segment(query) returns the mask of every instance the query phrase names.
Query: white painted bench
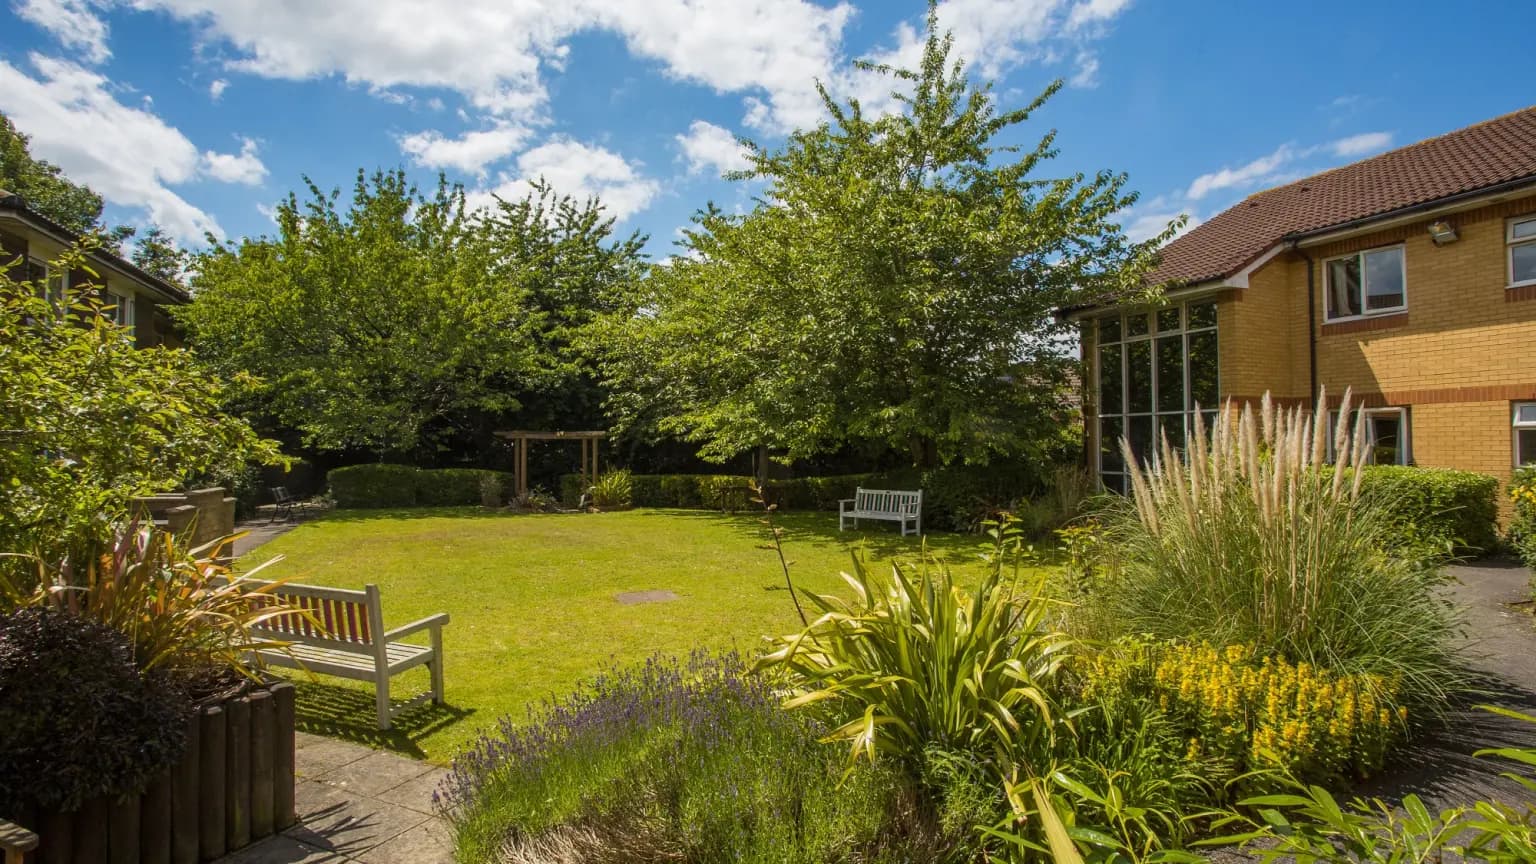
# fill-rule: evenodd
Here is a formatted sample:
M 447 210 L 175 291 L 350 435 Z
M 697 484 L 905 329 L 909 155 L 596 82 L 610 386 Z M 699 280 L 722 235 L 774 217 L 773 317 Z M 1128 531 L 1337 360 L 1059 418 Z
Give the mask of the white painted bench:
M 847 521 L 851 519 L 856 530 L 859 518 L 899 522 L 902 536 L 921 533 L 922 491 L 885 490 L 857 488 L 855 498 L 839 500 L 839 530 L 845 530 Z
M 367 584 L 361 591 L 244 578 L 253 589 L 271 585 L 270 593 L 248 595 L 255 606 L 284 604 L 304 610 L 314 619 L 297 614 L 276 615 L 252 630 L 287 647 L 258 648 L 256 652 L 267 664 L 372 682 L 375 686 L 378 729 L 389 730 L 393 716 L 427 699 L 441 705 L 444 701 L 442 627 L 449 622 L 449 614 L 441 613 L 389 630 L 384 629 L 380 593 L 377 585 Z M 389 680 L 393 676 L 422 664 L 430 668 L 431 690 L 397 706 L 391 706 Z M 424 646 L 402 642 L 402 637 L 428 630 L 431 644 Z

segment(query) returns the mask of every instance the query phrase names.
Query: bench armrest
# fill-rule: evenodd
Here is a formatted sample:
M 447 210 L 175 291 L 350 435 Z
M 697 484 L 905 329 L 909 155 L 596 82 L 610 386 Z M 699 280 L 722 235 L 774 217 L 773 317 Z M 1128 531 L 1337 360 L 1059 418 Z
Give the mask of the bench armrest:
M 37 835 L 13 823 L 0 819 L 0 853 L 4 853 L 5 860 L 12 860 L 14 854 L 16 860 L 20 860 L 21 855 L 36 849 L 39 839 Z
M 448 613 L 439 613 L 390 630 L 383 634 L 382 640 L 386 642 L 393 641 L 401 637 L 430 628 L 438 628 L 449 623 L 450 617 Z

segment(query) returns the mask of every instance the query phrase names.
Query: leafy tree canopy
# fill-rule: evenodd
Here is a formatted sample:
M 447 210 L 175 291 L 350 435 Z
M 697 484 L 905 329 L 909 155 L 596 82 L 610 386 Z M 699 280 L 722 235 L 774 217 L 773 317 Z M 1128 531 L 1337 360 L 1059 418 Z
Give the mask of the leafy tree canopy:
M 305 444 L 318 449 L 357 449 L 429 459 L 436 448 L 496 418 L 527 412 L 529 400 L 558 391 L 581 375 L 564 348 L 570 335 L 638 266 L 639 238 L 611 241 L 612 225 L 594 200 L 580 204 L 538 185 L 520 202 L 500 202 L 488 212 L 468 214 L 463 190 L 440 179 L 431 197 L 423 195 L 397 172 L 359 173 L 348 208 L 310 183 L 308 202 L 291 195 L 277 210 L 279 236 L 214 247 L 195 261 L 195 303 L 179 311 L 196 349 L 224 370 L 251 370 L 266 381 L 251 397 L 277 424 L 300 431 Z
M 131 256 L 132 263 L 147 273 L 175 284 L 181 284 L 184 279 L 192 257 L 190 252 L 179 247 L 158 225 L 150 227 L 144 235 L 138 238 Z
M 856 100 L 841 105 L 821 90 L 831 121 L 791 136 L 784 149 L 771 153 L 748 142 L 752 166 L 735 177 L 765 183 L 758 207 L 740 216 L 711 207 L 697 214 L 678 255 L 643 283 L 627 310 L 595 326 L 588 344 L 600 356 L 615 413 L 626 427 L 681 435 L 700 444 L 702 456 L 720 461 L 762 444 L 802 458 L 855 442 L 880 442 L 911 454 L 917 464 L 1037 454 L 1060 436 L 1072 366 L 1052 311 L 1081 297 L 1137 291 L 1163 237 L 1133 244 L 1121 233 L 1115 215 L 1135 201 L 1121 174 L 1041 176 L 1056 151 L 1053 131 L 1028 150 L 999 144 L 999 136 L 1025 122 L 1060 86 L 1058 81 L 1025 108 L 999 112 L 990 86 L 972 86 L 930 10 L 927 42 L 920 70 L 862 66 L 894 79 L 903 111 L 867 117 Z
M 21 271 L 0 262 L 0 381 L 0 493 L 0 552 L 35 553 L 54 564 L 105 539 L 113 521 L 126 515 L 130 499 L 206 480 L 223 481 L 253 462 L 275 462 L 278 458 L 275 442 L 260 440 L 245 422 L 221 413 L 225 384 L 184 350 L 160 347 L 136 349 L 132 333 L 102 314 L 94 285 L 71 285 L 67 298 L 49 297 L 42 286 L 11 278 Z M 87 268 L 84 245 L 49 266 L 79 272 Z M 16 558 L 0 562 L 0 576 L 18 566 Z

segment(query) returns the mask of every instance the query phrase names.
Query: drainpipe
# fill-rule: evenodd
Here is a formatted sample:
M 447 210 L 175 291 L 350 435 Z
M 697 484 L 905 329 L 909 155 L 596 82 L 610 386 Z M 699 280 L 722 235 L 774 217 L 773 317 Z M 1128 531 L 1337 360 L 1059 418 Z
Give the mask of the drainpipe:
M 1316 313 L 1316 287 L 1314 261 L 1309 255 L 1301 250 L 1298 243 L 1293 241 L 1291 245 L 1293 251 L 1300 255 L 1307 264 L 1307 291 L 1309 382 L 1309 402 L 1315 407 L 1318 396 L 1317 344 Z

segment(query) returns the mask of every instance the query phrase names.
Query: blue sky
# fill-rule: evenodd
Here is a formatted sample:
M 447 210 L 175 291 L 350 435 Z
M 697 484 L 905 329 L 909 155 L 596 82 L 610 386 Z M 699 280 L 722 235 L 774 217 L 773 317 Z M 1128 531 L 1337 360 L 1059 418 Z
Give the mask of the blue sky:
M 33 140 L 33 150 L 107 197 L 111 221 L 162 225 L 193 247 L 206 229 L 225 237 L 271 233 L 270 206 L 309 175 L 324 188 L 349 186 L 357 169 L 405 167 L 424 184 L 442 170 L 481 200 L 518 193 L 535 175 L 574 195 L 599 194 L 626 228 L 648 233 L 652 255 L 664 257 L 691 213 L 711 199 L 728 208 L 745 203 L 749 191 L 718 177 L 737 161 L 736 134 L 772 147 L 791 129 L 818 121 L 814 79 L 879 110 L 890 88 L 851 69 L 851 58 L 915 59 L 925 4 L 914 0 L 319 0 L 0 0 L 0 106 Z M 1096 0 L 945 0 L 940 13 L 976 74 L 993 79 L 1005 106 L 1018 105 L 1058 76 L 1069 85 L 1019 133 L 1026 142 L 1054 127 L 1062 153 L 1049 172 L 1125 170 L 1144 198 L 1123 219 L 1131 233 L 1146 237 L 1178 213 L 1205 219 L 1255 190 L 1508 112 L 1536 101 L 1535 3 L 1494 0 L 1459 7 L 1443 3 Z

